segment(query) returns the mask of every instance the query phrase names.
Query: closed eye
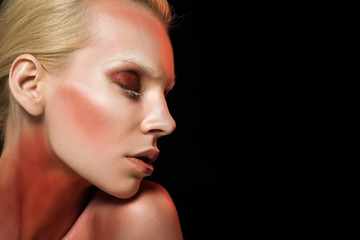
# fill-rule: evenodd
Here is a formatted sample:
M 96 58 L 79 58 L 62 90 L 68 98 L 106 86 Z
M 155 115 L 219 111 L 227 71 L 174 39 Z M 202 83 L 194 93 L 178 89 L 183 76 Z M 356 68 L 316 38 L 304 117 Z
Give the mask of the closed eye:
M 120 86 L 131 98 L 135 98 L 135 99 L 141 96 L 142 95 L 140 91 L 141 87 L 140 84 L 140 80 L 138 76 L 135 72 L 129 71 L 120 71 L 122 72 L 115 73 L 112 77 L 113 82 Z

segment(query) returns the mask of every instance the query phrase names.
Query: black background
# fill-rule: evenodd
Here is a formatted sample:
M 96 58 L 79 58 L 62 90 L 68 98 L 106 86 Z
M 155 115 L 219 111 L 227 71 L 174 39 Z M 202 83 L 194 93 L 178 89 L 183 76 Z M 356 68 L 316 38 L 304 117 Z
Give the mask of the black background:
M 352 100 L 348 93 L 349 70 L 352 65 L 349 59 L 349 24 L 352 20 L 351 7 L 340 1 L 245 1 L 214 1 L 170 0 L 178 16 L 170 33 L 174 48 L 177 82 L 174 90 L 168 97 L 169 108 L 177 123 L 177 130 L 171 135 L 159 140 L 161 155 L 155 165 L 156 171 L 149 179 L 160 183 L 169 191 L 178 209 L 185 239 L 233 239 L 263 236 L 286 238 L 316 236 L 340 236 L 344 238 L 355 225 L 349 219 L 353 212 L 354 173 L 348 169 L 352 160 L 348 153 L 350 143 L 347 136 L 349 121 L 348 100 Z
M 150 179 L 160 183 L 168 189 L 178 209 L 185 239 L 232 239 L 236 236 L 274 236 L 278 237 L 307 236 L 311 233 L 315 236 L 344 236 L 353 225 L 347 220 L 352 205 L 354 176 L 346 170 L 349 164 L 347 132 L 348 118 L 346 107 L 350 62 L 348 58 L 348 24 L 351 20 L 350 7 L 335 1 L 254 1 L 250 4 L 236 1 L 226 2 L 208 1 L 172 0 L 172 4 L 178 17 L 170 34 L 174 47 L 177 82 L 174 91 L 168 98 L 170 111 L 177 122 L 177 129 L 172 135 L 160 140 L 161 157 L 155 165 L 156 171 Z

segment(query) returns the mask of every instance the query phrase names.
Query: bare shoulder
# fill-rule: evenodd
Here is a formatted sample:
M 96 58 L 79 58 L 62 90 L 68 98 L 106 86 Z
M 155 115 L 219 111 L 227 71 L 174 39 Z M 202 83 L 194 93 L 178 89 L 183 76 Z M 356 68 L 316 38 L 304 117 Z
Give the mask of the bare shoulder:
M 124 200 L 115 198 L 103 192 L 96 194 L 91 204 L 94 211 L 94 216 L 93 221 L 97 221 L 94 225 L 99 226 L 99 232 L 101 236 L 110 239 L 120 239 L 124 240 L 128 239 L 135 240 L 150 239 L 163 240 L 175 240 L 182 239 L 182 235 L 178 215 L 174 204 L 168 192 L 161 185 L 147 181 L 143 181 L 138 192 L 133 198 Z

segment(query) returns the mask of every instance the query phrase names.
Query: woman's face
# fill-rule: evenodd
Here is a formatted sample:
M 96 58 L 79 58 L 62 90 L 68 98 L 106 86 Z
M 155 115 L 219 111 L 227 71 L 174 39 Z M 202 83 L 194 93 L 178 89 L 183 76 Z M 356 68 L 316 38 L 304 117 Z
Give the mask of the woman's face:
M 60 74 L 50 76 L 46 98 L 45 117 L 49 140 L 52 150 L 64 163 L 81 176 L 104 191 L 121 198 L 129 198 L 137 192 L 140 182 L 145 176 L 151 175 L 153 168 L 148 162 L 154 161 L 158 155 L 157 138 L 171 133 L 175 128 L 175 123 L 168 110 L 165 95 L 174 86 L 174 68 L 172 48 L 169 38 L 161 22 L 146 9 L 138 5 L 120 4 L 108 1 L 93 5 L 92 15 L 95 16 L 92 31 L 93 37 L 89 45 L 75 53 L 70 60 L 70 65 Z

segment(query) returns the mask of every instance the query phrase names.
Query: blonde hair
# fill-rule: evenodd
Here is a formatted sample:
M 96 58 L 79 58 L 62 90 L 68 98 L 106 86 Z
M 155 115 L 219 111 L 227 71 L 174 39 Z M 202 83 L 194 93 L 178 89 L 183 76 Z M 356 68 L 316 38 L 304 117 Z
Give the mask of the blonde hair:
M 1 6 L 0 17 L 0 139 L 3 140 L 7 121 L 12 114 L 15 105 L 17 105 L 10 92 L 8 84 L 9 71 L 14 60 L 21 54 L 32 54 L 42 65 L 48 71 L 55 71 L 64 66 L 71 53 L 84 46 L 89 37 L 88 31 L 84 31 L 86 24 L 84 14 L 86 0 L 5 0 Z M 172 20 L 172 13 L 167 0 L 131 0 L 147 7 L 155 13 L 168 29 Z

